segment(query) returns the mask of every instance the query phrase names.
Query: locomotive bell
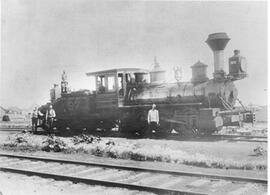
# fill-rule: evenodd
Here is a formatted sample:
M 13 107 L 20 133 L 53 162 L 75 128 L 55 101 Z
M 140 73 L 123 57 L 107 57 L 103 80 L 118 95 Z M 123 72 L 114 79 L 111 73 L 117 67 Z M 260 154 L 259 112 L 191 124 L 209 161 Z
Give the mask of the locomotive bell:
M 223 78 L 225 73 L 224 68 L 224 50 L 226 46 L 230 39 L 227 34 L 222 32 L 223 33 L 218 33 L 210 34 L 207 39 L 206 42 L 212 50 L 214 55 L 214 78 L 218 79 Z
M 165 81 L 165 73 L 166 71 L 162 69 L 161 68 L 155 57 L 154 60 L 154 67 L 150 72 L 150 82 L 153 83 L 161 83 Z

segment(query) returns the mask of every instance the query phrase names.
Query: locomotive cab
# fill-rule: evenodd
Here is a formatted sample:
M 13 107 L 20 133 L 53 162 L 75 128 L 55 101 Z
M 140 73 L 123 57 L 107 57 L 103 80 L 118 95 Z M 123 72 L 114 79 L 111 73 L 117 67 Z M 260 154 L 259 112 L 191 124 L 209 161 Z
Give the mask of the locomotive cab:
M 86 73 L 87 76 L 91 76 L 95 78 L 95 87 L 97 102 L 97 108 L 111 108 L 115 107 L 122 106 L 131 99 L 134 91 L 141 86 L 149 82 L 149 71 L 147 70 L 135 68 L 124 68 L 120 69 L 114 69 L 96 72 Z

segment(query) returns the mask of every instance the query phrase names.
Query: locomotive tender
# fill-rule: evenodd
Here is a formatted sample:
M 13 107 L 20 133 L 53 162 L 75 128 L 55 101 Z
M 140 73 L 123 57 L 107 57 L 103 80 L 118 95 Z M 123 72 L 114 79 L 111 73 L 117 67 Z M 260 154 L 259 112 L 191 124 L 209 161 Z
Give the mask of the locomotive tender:
M 235 50 L 235 55 L 229 59 L 229 75 L 224 72 L 224 49 L 230 40 L 226 33 L 215 33 L 209 35 L 206 42 L 213 51 L 214 57 L 214 71 L 212 80 L 208 78 L 206 72 L 207 66 L 199 61 L 192 66 L 192 77 L 191 82 L 182 82 L 168 83 L 164 82 L 165 78 L 165 72 L 155 60 L 155 67 L 152 71 L 135 68 L 125 68 L 86 73 L 87 76 L 91 76 L 95 78 L 95 82 L 96 90 L 91 92 L 89 90 L 70 92 L 65 92 L 59 93 L 60 89 L 56 85 L 51 91 L 51 103 L 55 109 L 57 118 L 56 127 L 60 132 L 68 128 L 78 131 L 84 128 L 90 131 L 95 131 L 98 127 L 108 131 L 117 125 L 119 130 L 124 133 L 137 133 L 141 135 L 145 134 L 147 127 L 147 113 L 153 103 L 156 104 L 160 114 L 160 132 L 170 132 L 174 130 L 184 135 L 199 133 L 211 133 L 220 129 L 227 124 L 239 123 L 247 110 L 234 108 L 237 99 L 237 90 L 234 84 L 234 81 L 247 77 L 246 68 L 246 62 L 245 58 L 240 56 L 238 50 Z

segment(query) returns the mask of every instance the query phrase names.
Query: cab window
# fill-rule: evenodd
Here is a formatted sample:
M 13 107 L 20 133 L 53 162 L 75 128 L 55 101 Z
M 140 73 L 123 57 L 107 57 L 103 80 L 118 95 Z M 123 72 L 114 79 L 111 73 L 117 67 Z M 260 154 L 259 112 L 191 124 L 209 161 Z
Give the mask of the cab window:
M 150 78 L 149 80 L 149 74 L 143 73 L 135 73 L 136 82 L 139 83 L 149 83 Z
M 99 93 L 104 93 L 105 91 L 105 76 L 103 75 L 101 75 L 97 77 L 97 89 Z
M 116 87 L 115 86 L 115 77 L 113 76 L 108 76 L 108 91 L 115 91 Z
M 123 82 L 123 75 L 124 74 L 120 73 L 118 75 L 118 80 L 119 92 L 118 90 L 119 96 L 123 96 L 124 95 Z

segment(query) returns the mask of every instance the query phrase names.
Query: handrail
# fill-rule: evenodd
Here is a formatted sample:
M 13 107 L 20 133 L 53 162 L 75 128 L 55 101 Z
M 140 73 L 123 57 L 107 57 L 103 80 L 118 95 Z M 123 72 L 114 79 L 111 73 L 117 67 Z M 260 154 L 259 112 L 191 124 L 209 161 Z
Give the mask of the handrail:
M 224 98 L 222 96 L 218 95 L 218 96 L 221 100 L 224 107 L 228 110 L 233 110 L 233 109 L 229 103 L 228 102 L 227 103 L 225 99 L 224 101 Z
M 241 101 L 237 98 L 236 100 L 237 100 L 245 111 L 247 111 L 246 107 L 243 105 Z

